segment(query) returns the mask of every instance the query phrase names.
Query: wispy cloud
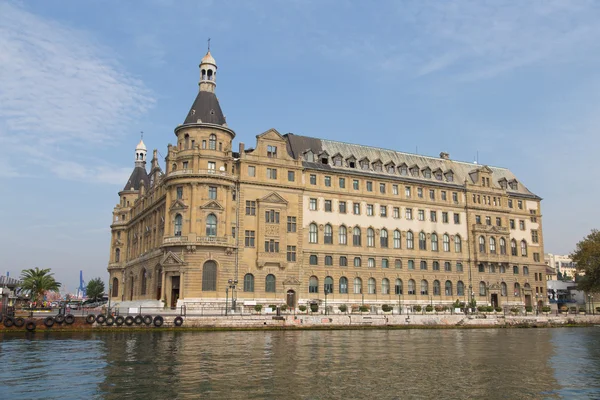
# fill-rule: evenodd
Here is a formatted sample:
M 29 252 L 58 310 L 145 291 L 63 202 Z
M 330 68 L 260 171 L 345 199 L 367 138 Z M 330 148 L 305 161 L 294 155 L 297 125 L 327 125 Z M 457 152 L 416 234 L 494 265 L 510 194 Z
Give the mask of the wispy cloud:
M 146 112 L 156 101 L 142 82 L 126 72 L 111 53 L 86 33 L 40 17 L 11 2 L 0 3 L 0 105 L 0 139 L 6 139 L 0 154 L 9 163 L 19 151 L 32 149 L 32 141 L 43 154 L 37 162 L 45 162 L 49 170 L 61 177 L 87 178 L 91 174 L 98 173 L 102 182 L 121 174 L 103 170 L 90 173 L 90 167 L 82 171 L 80 163 L 70 160 L 68 149 L 77 143 L 78 151 L 96 152 L 98 144 L 105 146 L 123 132 L 123 126 Z M 14 170 L 9 169 L 2 171 L 4 176 L 14 176 Z M 60 160 L 51 153 L 65 149 Z

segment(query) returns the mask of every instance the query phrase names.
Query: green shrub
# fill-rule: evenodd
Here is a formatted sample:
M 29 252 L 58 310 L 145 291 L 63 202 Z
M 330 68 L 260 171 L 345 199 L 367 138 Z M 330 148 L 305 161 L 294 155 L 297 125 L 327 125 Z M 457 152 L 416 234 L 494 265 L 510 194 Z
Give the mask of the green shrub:
M 492 312 L 494 311 L 494 307 L 492 306 L 487 306 L 486 309 L 487 312 Z
M 563 312 L 564 312 L 568 311 L 568 307 L 565 305 L 564 305 L 560 307 L 560 311 Z
M 447 307 L 443 307 L 439 305 L 436 305 L 434 308 L 436 312 L 446 311 L 443 309 Z
M 359 311 L 362 312 L 367 312 L 369 311 L 369 307 L 365 305 L 361 305 L 360 307 L 359 305 Z
M 303 312 L 307 310 L 307 307 L 303 305 L 301 305 L 298 307 L 301 312 Z
M 549 312 L 551 311 L 551 307 L 547 306 L 543 306 L 542 308 L 542 312 Z
M 586 312 L 586 311 L 585 307 L 580 307 L 579 310 L 579 312 Z
M 570 307 L 569 306 L 569 310 L 572 312 L 576 312 L 577 310 L 578 309 L 574 306 Z
M 420 305 L 416 305 L 415 307 L 414 305 L 414 311 L 419 312 L 421 312 L 422 308 Z
M 519 309 L 520 308 L 514 307 L 509 310 L 513 313 L 519 313 Z
M 485 306 L 478 306 L 477 309 L 479 312 L 483 312 L 487 311 L 487 307 Z
M 341 305 L 337 308 L 342 312 L 346 312 L 347 310 L 347 306 L 344 304 Z
M 431 312 L 433 311 L 433 307 L 432 305 L 428 305 L 425 307 L 425 311 L 427 312 Z
M 275 310 L 277 306 L 273 304 L 269 304 L 271 305 L 267 306 L 273 310 Z
M 311 303 L 310 306 L 311 311 L 313 312 L 317 312 L 319 308 L 319 305 L 316 303 Z
M 526 312 L 532 312 L 533 308 L 532 306 L 526 306 L 525 308 Z
M 287 304 L 284 304 L 280 306 L 281 311 L 286 311 L 288 308 Z
M 261 312 L 263 306 L 260 304 L 258 304 L 254 306 L 254 310 L 258 312 Z
M 497 312 L 501 312 L 504 310 L 500 307 L 496 307 L 495 310 Z
M 393 307 L 387 304 L 383 304 L 385 305 L 382 305 L 382 309 L 384 312 L 388 312 L 392 311 Z

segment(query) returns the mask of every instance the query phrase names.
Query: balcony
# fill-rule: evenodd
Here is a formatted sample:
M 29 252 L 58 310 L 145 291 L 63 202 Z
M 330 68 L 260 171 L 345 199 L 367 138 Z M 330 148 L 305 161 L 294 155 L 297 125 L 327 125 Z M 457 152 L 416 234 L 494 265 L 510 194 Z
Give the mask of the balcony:
M 180 244 L 187 243 L 188 241 L 188 237 L 186 236 L 171 236 L 169 237 L 165 237 L 163 241 L 164 244 Z
M 236 178 L 236 176 L 231 174 L 226 171 L 222 171 L 211 169 L 200 169 L 196 170 L 190 169 L 183 169 L 170 172 L 167 176 L 167 179 L 184 176 L 187 177 L 208 177 L 223 178 L 227 179 L 232 180 Z
M 490 234 L 508 235 L 510 230 L 506 227 L 492 225 L 478 224 L 473 224 L 472 226 L 473 232 L 479 233 Z
M 203 246 L 214 246 L 235 247 L 235 238 L 228 236 L 198 236 L 196 239 L 196 244 Z

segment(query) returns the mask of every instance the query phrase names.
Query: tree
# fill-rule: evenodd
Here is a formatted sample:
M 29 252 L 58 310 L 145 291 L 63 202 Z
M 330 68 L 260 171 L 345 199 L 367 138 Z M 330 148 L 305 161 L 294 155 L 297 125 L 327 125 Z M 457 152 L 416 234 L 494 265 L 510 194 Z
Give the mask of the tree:
M 32 301 L 36 301 L 41 300 L 45 292 L 49 291 L 54 292 L 58 292 L 62 284 L 56 281 L 50 269 L 40 269 L 36 267 L 35 269 L 27 269 L 22 271 L 20 278 L 22 282 L 21 287 L 24 291 L 30 294 Z
M 105 285 L 101 278 L 98 277 L 91 280 L 87 283 L 86 290 L 86 294 L 88 298 L 96 300 L 99 297 L 101 297 L 105 290 Z
M 576 282 L 579 289 L 589 293 L 592 292 L 600 292 L 600 231 L 596 230 L 592 230 L 591 234 L 590 234 L 576 245 L 576 250 L 571 255 L 572 261 L 577 264 L 577 270 L 586 273 Z

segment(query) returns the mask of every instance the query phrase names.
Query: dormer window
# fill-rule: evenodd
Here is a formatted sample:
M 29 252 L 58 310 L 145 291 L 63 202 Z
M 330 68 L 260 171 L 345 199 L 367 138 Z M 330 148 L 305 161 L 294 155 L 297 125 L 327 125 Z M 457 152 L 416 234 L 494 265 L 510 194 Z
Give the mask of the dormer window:
M 419 177 L 419 169 L 418 167 L 414 167 L 410 169 L 411 175 L 414 177 Z
M 454 181 L 454 177 L 453 172 L 450 171 L 446 173 L 446 179 L 448 182 L 452 182 Z
M 305 157 L 305 161 L 310 162 L 314 162 L 314 154 L 313 152 L 309 150 L 310 151 L 305 152 L 304 157 Z
M 373 165 L 373 169 L 376 171 L 381 172 L 382 170 L 382 163 L 380 162 L 374 162 Z
M 365 159 L 361 161 L 361 169 L 365 170 L 369 170 L 369 163 L 368 159 Z
M 503 178 L 504 179 L 499 180 L 498 182 L 500 186 L 502 189 L 506 189 L 507 187 L 507 180 Z
M 348 167 L 352 168 L 356 168 L 356 160 L 353 156 L 347 159 L 346 159 Z
M 514 190 L 518 190 L 518 182 L 515 180 L 513 180 L 509 182 L 509 187 Z
M 277 158 L 277 148 L 276 146 L 268 145 L 267 148 L 267 157 L 270 158 Z
M 342 158 L 338 156 L 333 159 L 334 165 L 335 166 L 342 166 Z
M 386 168 L 388 173 L 393 174 L 395 173 L 395 168 L 394 164 L 390 164 L 392 163 L 388 164 Z
M 400 174 L 404 176 L 407 176 L 408 174 L 408 168 L 406 164 L 400 166 Z
M 431 170 L 428 168 L 427 168 L 423 170 L 423 176 L 426 178 L 430 179 L 432 175 L 431 174 Z

